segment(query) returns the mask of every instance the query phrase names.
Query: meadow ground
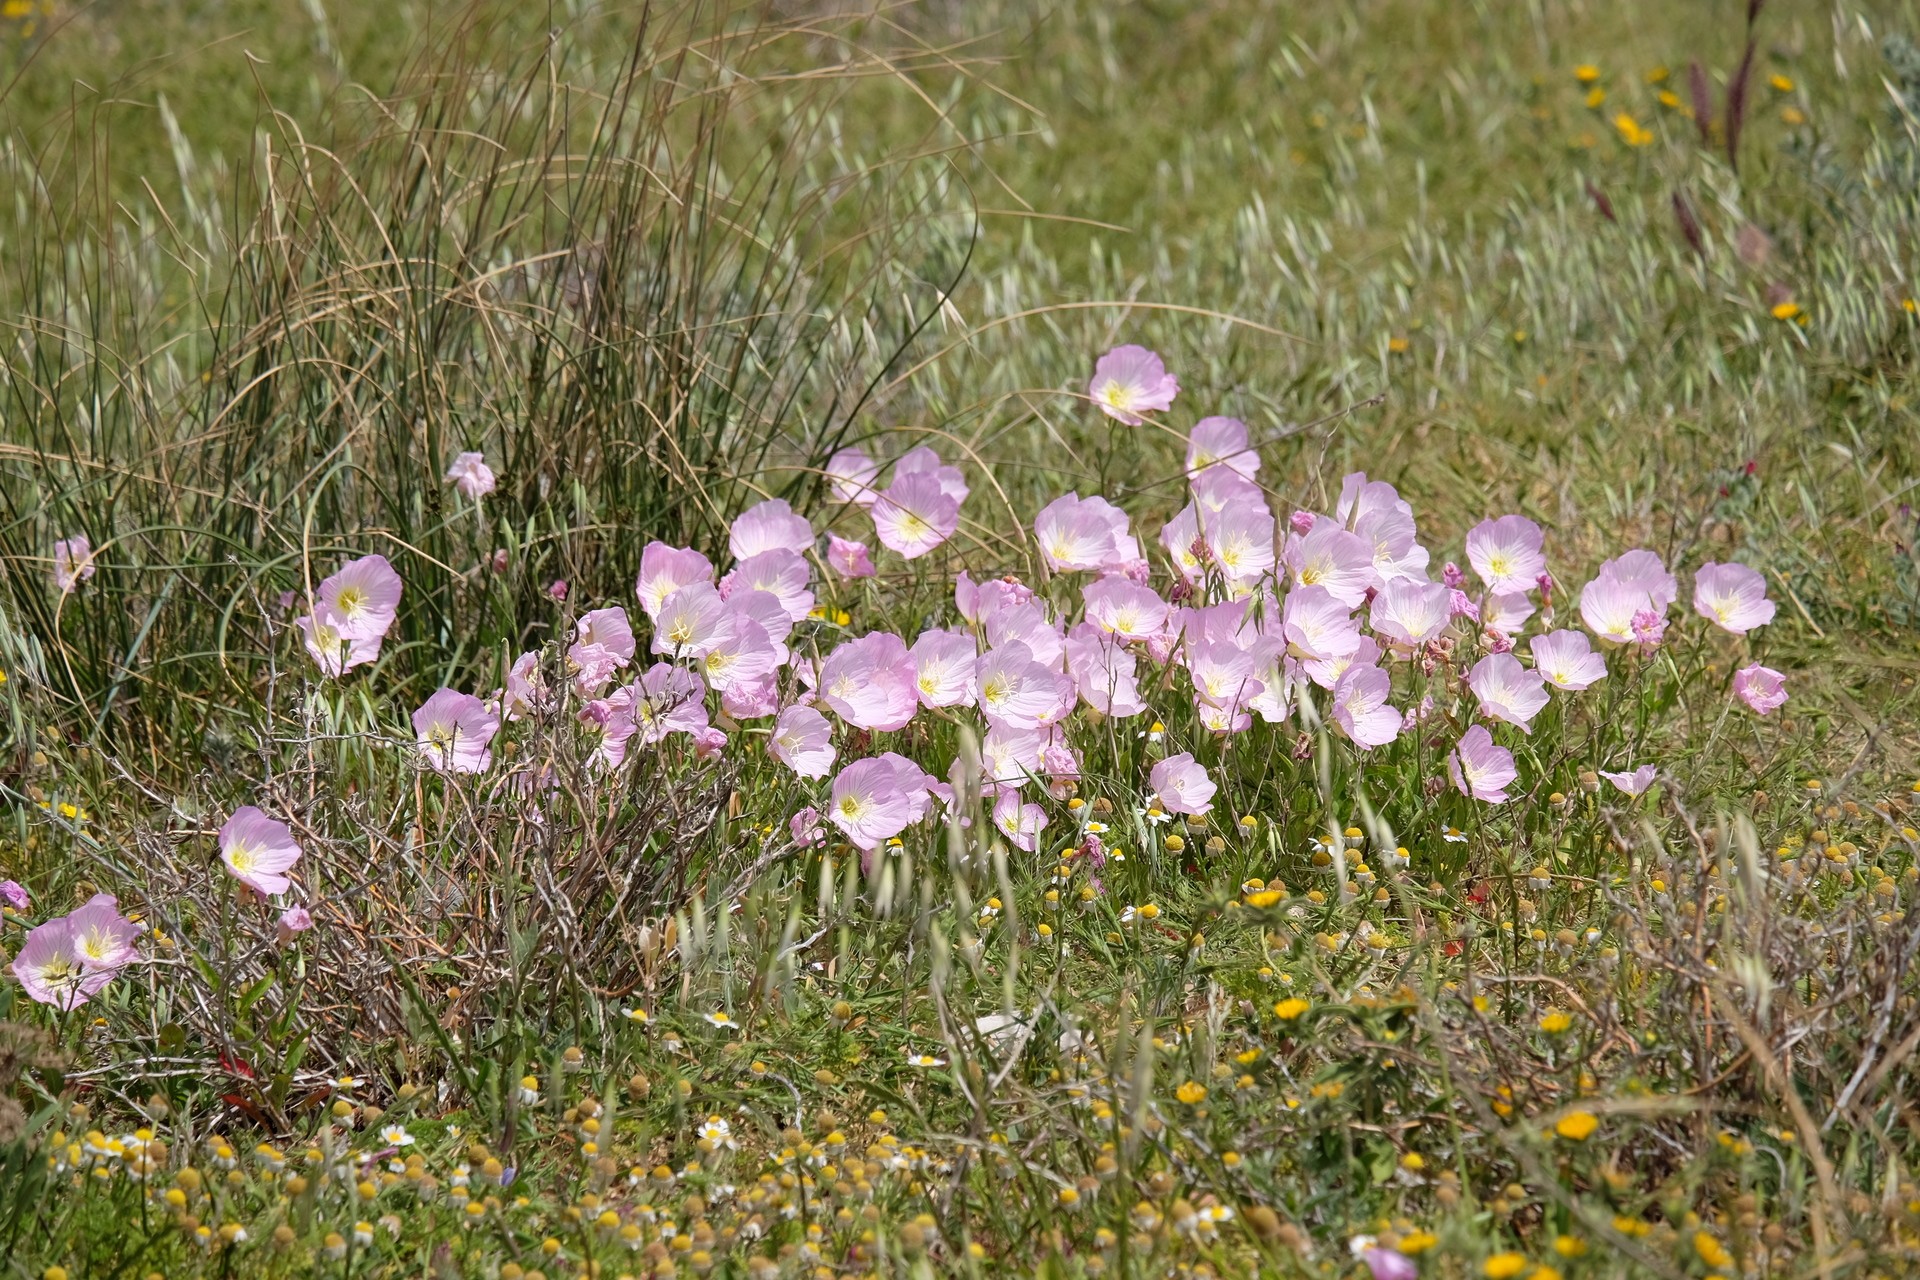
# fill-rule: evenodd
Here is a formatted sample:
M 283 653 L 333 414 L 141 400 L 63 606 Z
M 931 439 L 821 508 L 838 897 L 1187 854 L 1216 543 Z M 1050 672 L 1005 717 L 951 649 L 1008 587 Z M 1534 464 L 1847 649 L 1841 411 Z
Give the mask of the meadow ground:
M 1920 10 L 1909 4 L 1320 3 L 515 6 L 124 2 L 5 6 L 0 585 L 0 1275 L 1078 1276 L 1893 1277 L 1920 1270 L 1920 955 L 1919 482 Z

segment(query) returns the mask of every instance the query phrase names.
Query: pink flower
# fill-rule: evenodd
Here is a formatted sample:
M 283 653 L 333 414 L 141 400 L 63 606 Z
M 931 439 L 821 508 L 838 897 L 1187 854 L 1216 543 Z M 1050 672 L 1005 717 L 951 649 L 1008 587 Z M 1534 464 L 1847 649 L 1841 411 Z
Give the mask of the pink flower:
M 979 657 L 976 668 L 977 703 L 990 724 L 1015 729 L 1034 729 L 1056 724 L 1070 712 L 1078 694 L 1073 680 L 1034 659 L 1032 650 L 1019 640 L 1008 640 Z
M 629 710 L 642 745 L 652 745 L 677 732 L 693 734 L 708 726 L 704 686 L 699 676 L 669 662 L 658 662 L 622 692 L 630 697 Z
M 1143 414 L 1168 409 L 1179 390 L 1178 380 L 1167 371 L 1160 357 L 1148 349 L 1135 345 L 1122 345 L 1108 352 L 1098 360 L 1089 387 L 1089 396 L 1104 413 L 1125 425 L 1138 426 L 1145 424 Z
M 1656 648 L 1663 642 L 1666 625 L 1664 614 L 1651 608 L 1636 610 L 1631 623 L 1632 631 L 1636 643 L 1646 652 Z
M 1656 775 L 1656 766 L 1652 764 L 1643 764 L 1631 772 L 1598 771 L 1599 775 L 1607 780 L 1618 789 L 1630 797 L 1639 797 L 1652 785 Z
M 1004 786 L 1020 786 L 1030 778 L 1045 773 L 1047 749 L 1052 742 L 1053 729 L 1011 729 L 992 725 L 980 743 L 982 780 Z
M 651 653 L 671 658 L 700 657 L 724 635 L 729 615 L 727 605 L 714 585 L 703 581 L 693 583 L 674 592 L 663 604 L 655 621 L 655 631 L 651 646 Z
M 1374 548 L 1371 543 L 1330 520 L 1318 519 L 1312 531 L 1303 537 L 1296 535 L 1289 538 L 1286 553 L 1286 562 L 1296 585 L 1322 587 L 1344 606 L 1357 607 L 1365 601 L 1369 590 L 1377 588 L 1379 581 L 1374 571 Z
M 636 643 L 626 611 L 618 606 L 587 612 L 576 623 L 576 642 L 568 649 L 567 657 L 576 668 L 575 683 L 583 693 L 596 690 L 618 671 L 629 665 L 636 651 Z
M 893 473 L 894 482 L 911 475 L 921 475 L 931 478 L 938 484 L 940 491 L 961 506 L 971 492 L 959 467 L 945 463 L 936 451 L 923 444 L 910 450 L 895 462 Z
M 1510 636 L 1518 634 L 1535 611 L 1531 597 L 1524 591 L 1509 592 L 1494 592 L 1488 596 L 1482 619 L 1483 625 L 1487 628 L 1499 631 Z
M 120 913 L 115 895 L 96 894 L 67 917 L 71 933 L 73 953 L 88 971 L 113 973 L 139 958 L 134 944 L 141 932 L 140 926 Z
M 698 583 L 712 583 L 713 566 L 706 556 L 695 550 L 672 547 L 655 540 L 643 549 L 640 571 L 636 583 L 636 594 L 645 614 L 657 623 L 666 600 L 682 588 Z
M 1546 682 L 1557 688 L 1572 692 L 1583 691 L 1607 676 L 1605 659 L 1593 651 L 1584 633 L 1569 629 L 1562 629 L 1531 639 L 1529 649 L 1538 673 Z
M 837 753 L 831 739 L 831 726 L 825 717 L 811 707 L 795 705 L 782 710 L 777 720 L 768 747 L 769 754 L 802 777 L 811 779 L 824 777 L 831 769 Z
M 1372 1280 L 1417 1280 L 1418 1268 L 1413 1259 L 1395 1250 L 1382 1247 L 1370 1247 L 1361 1250 L 1359 1256 L 1369 1269 Z
M 629 743 L 637 731 L 631 712 L 634 699 L 630 689 L 620 689 L 609 698 L 587 701 L 575 716 L 583 731 L 583 741 L 589 745 L 592 762 L 605 769 L 617 768 L 626 759 Z
M 959 502 L 945 491 L 934 476 L 926 473 L 912 473 L 905 476 L 896 475 L 892 484 L 870 508 L 877 535 L 883 545 L 910 560 L 927 554 L 949 539 L 958 527 Z
M 411 716 L 419 746 L 431 767 L 441 772 L 476 773 L 486 770 L 492 762 L 488 744 L 499 728 L 499 721 L 479 698 L 447 688 L 440 688 Z
M 1354 472 L 1343 477 L 1341 493 L 1335 508 L 1335 519 L 1343 524 L 1356 523 L 1373 513 L 1385 511 L 1396 512 L 1411 519 L 1413 515 L 1412 506 L 1402 499 L 1393 485 L 1384 481 L 1370 481 L 1365 472 Z
M 813 548 L 814 533 L 809 521 L 795 513 L 784 499 L 770 499 L 747 509 L 734 520 L 730 533 L 730 549 L 735 561 L 744 561 L 769 550 L 786 550 L 803 556 Z
M 928 803 L 925 773 L 896 753 L 886 753 L 881 756 L 859 760 L 843 769 L 833 780 L 828 817 L 854 845 L 866 850 L 875 849 L 925 814 Z
M 454 484 L 458 491 L 471 500 L 477 500 L 496 489 L 496 475 L 485 463 L 483 452 L 461 452 L 444 475 L 445 480 Z
M 1426 583 L 1430 554 L 1417 540 L 1417 530 L 1412 515 L 1391 506 L 1369 511 L 1356 519 L 1353 528 L 1354 534 L 1373 547 L 1373 565 L 1376 578 L 1383 583 L 1401 579 Z
M 773 673 L 751 680 L 736 680 L 723 692 L 721 702 L 722 712 L 736 721 L 762 718 L 773 714 L 779 709 L 778 680 Z
M 721 625 L 698 659 L 698 667 L 708 688 L 724 694 L 738 683 L 756 682 L 776 674 L 787 656 L 784 646 L 775 643 L 761 624 L 745 611 L 730 604 L 723 615 Z
M 1385 745 L 1397 739 L 1402 725 L 1402 715 L 1387 702 L 1392 689 L 1388 673 L 1376 666 L 1350 666 L 1335 682 L 1333 690 L 1333 719 L 1340 730 L 1359 747 L 1368 748 Z
M 1486 726 L 1475 724 L 1466 731 L 1455 750 L 1447 755 L 1447 768 L 1454 785 L 1463 795 L 1489 803 L 1503 803 L 1509 798 L 1505 789 L 1518 777 L 1512 753 L 1496 744 Z
M 805 557 L 788 549 L 777 548 L 761 552 L 742 561 L 719 582 L 719 593 L 723 599 L 730 599 L 744 591 L 767 592 L 779 601 L 791 623 L 807 618 L 816 599 L 810 588 L 812 568 Z
M 563 603 L 567 598 L 569 591 L 569 583 L 564 579 L 556 579 L 547 586 L 546 592 L 551 599 Z
M 1291 715 L 1290 687 L 1298 677 L 1288 669 L 1292 664 L 1286 656 L 1286 642 L 1280 635 L 1262 635 L 1252 643 L 1253 676 L 1263 685 L 1261 692 L 1249 702 L 1249 707 L 1268 723 L 1282 723 Z
M 1037 850 L 1040 831 L 1049 824 L 1047 816 L 1041 805 L 1023 802 L 1018 788 L 1006 787 L 998 791 L 992 811 L 993 824 L 1015 848 L 1027 852 Z
M 991 579 L 975 584 L 967 572 L 963 570 L 956 576 L 955 595 L 956 609 L 968 623 L 981 624 L 1000 609 L 1025 604 L 1033 599 L 1033 591 L 1012 577 Z
M 1549 701 L 1541 675 L 1527 669 L 1510 653 L 1494 653 L 1482 658 L 1470 671 L 1467 682 L 1479 701 L 1479 711 L 1488 718 L 1512 724 L 1530 733 L 1530 722 Z
M 1044 602 L 1036 599 L 1004 607 L 987 616 L 983 627 L 988 647 L 993 648 L 1017 642 L 1025 645 L 1035 661 L 1052 670 L 1061 670 L 1064 651 L 1064 637 L 1058 625 L 1050 619 Z
M 350 561 L 320 584 L 315 615 L 333 624 L 340 637 L 350 641 L 382 639 L 394 622 L 403 590 L 402 580 L 384 556 L 376 554 Z
M 1186 456 L 1186 473 L 1190 480 L 1217 464 L 1224 466 L 1251 480 L 1257 475 L 1262 463 L 1258 452 L 1250 447 L 1248 426 L 1243 422 L 1232 417 L 1214 416 L 1201 419 L 1190 433 Z
M 221 859 L 232 876 L 265 898 L 288 891 L 291 882 L 285 873 L 300 859 L 302 851 L 288 826 L 270 817 L 254 806 L 243 806 L 235 810 L 220 830 L 218 837 Z
M 1532 588 L 1539 574 L 1545 571 L 1542 530 L 1534 521 L 1517 514 L 1484 521 L 1470 530 L 1465 541 L 1468 560 L 1489 590 L 1496 592 L 1526 592 Z
M 864 451 L 856 447 L 841 448 L 829 458 L 825 468 L 825 473 L 830 483 L 830 490 L 836 501 L 866 507 L 879 495 L 875 485 L 880 469 Z
M 804 848 L 825 843 L 826 836 L 819 812 L 811 806 L 804 806 L 789 819 L 789 831 L 795 845 Z
M 840 645 L 824 661 L 819 674 L 820 699 L 849 725 L 869 730 L 896 731 L 911 721 L 919 705 L 917 678 L 914 662 L 902 638 L 891 633 L 875 632 Z
M 1635 642 L 1635 617 L 1642 612 L 1650 612 L 1651 598 L 1645 588 L 1604 573 L 1587 583 L 1581 592 L 1579 606 L 1583 622 L 1600 640 L 1623 645 Z
M 361 639 L 349 639 L 342 635 L 333 616 L 322 609 L 318 618 L 308 615 L 295 618 L 293 625 L 301 631 L 307 652 L 323 674 L 336 679 L 351 668 L 377 661 L 383 642 L 380 636 Z
M 1782 673 L 1756 663 L 1741 669 L 1734 674 L 1732 685 L 1734 694 L 1757 714 L 1764 716 L 1782 706 L 1788 699 Z
M 276 927 L 276 937 L 279 944 L 284 946 L 292 941 L 294 937 L 311 929 L 313 922 L 310 912 L 303 906 L 295 905 L 286 909 L 278 919 Z
M 1294 656 L 1304 660 L 1331 660 L 1351 655 L 1359 645 L 1361 638 L 1349 608 L 1331 595 L 1325 587 L 1318 585 L 1299 586 L 1288 593 L 1283 604 L 1282 623 L 1285 637 Z
M 1096 570 L 1114 560 L 1117 553 L 1113 529 L 1102 510 L 1082 501 L 1076 492 L 1070 492 L 1044 507 L 1035 520 L 1034 531 L 1043 560 L 1055 571 Z
M 76 949 L 71 917 L 62 916 L 46 921 L 29 932 L 10 969 L 32 1000 L 67 1011 L 77 1008 L 106 986 L 117 970 L 90 968 L 83 963 Z
M 1766 596 L 1766 581 L 1760 573 L 1742 564 L 1708 562 L 1701 567 L 1695 578 L 1694 608 L 1700 615 L 1724 630 L 1741 636 L 1772 621 L 1777 608 Z
M 25 888 L 13 879 L 0 880 L 0 905 L 9 906 L 19 911 L 27 911 L 31 904 L 31 899 Z
M 696 759 L 704 761 L 718 758 L 722 753 L 728 740 L 727 734 L 718 728 L 709 724 L 696 727 L 690 731 Z
M 1416 648 L 1437 638 L 1451 622 L 1450 591 L 1444 585 L 1407 578 L 1398 578 L 1387 582 L 1373 599 L 1369 612 L 1370 625 L 1377 635 L 1405 647 Z
M 1082 591 L 1086 620 L 1100 630 L 1124 641 L 1144 640 L 1164 630 L 1168 622 L 1169 605 L 1152 589 L 1118 576 L 1107 576 L 1085 586 Z
M 543 708 L 550 694 L 539 665 L 540 654 L 536 651 L 528 651 L 517 657 L 507 676 L 501 699 L 501 709 L 508 720 L 518 720 Z
M 1609 576 L 1623 584 L 1644 591 L 1649 599 L 1651 608 L 1662 613 L 1677 599 L 1677 580 L 1665 568 L 1659 556 L 1648 550 L 1634 549 L 1602 564 L 1596 576 Z
M 1465 574 L 1454 562 L 1448 561 L 1442 567 L 1441 581 L 1450 589 L 1457 590 L 1462 587 L 1465 581 Z
M 68 539 L 57 541 L 53 547 L 54 577 L 57 588 L 64 593 L 73 591 L 79 583 L 95 576 L 96 568 L 89 538 L 82 533 Z
M 876 576 L 876 570 L 871 559 L 869 549 L 864 542 L 845 539 L 836 534 L 830 533 L 828 539 L 827 559 L 828 565 L 842 576 L 850 579 Z
M 1275 521 L 1263 498 L 1256 497 L 1232 501 L 1214 513 L 1199 518 L 1205 533 L 1207 552 L 1232 587 L 1247 587 L 1269 574 L 1275 565 Z M 1234 474 L 1223 469 L 1217 469 L 1207 475 Z
M 1110 636 L 1083 622 L 1068 634 L 1064 648 L 1067 669 L 1080 695 L 1095 711 L 1118 718 L 1125 718 L 1138 714 L 1146 708 L 1140 698 L 1136 676 L 1136 659 Z
M 1189 752 L 1169 756 L 1155 764 L 1150 772 L 1150 788 L 1166 813 L 1199 816 L 1209 812 L 1217 789 L 1204 767 L 1199 765 Z
M 1214 732 L 1240 732 L 1251 726 L 1251 718 L 1245 710 L 1265 686 L 1253 675 L 1253 656 L 1250 650 L 1232 641 L 1195 644 L 1189 641 L 1185 662 L 1193 685 L 1197 713 L 1207 728 Z
M 929 708 L 972 704 L 975 699 L 976 681 L 977 647 L 973 636 L 963 632 L 929 629 L 921 634 L 909 652 L 915 666 L 915 684 L 920 704 Z

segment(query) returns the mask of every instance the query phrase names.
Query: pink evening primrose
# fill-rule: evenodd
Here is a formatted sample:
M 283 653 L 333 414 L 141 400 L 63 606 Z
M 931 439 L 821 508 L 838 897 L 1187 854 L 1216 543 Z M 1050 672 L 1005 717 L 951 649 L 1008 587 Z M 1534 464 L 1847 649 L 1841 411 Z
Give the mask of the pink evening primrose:
M 926 555 L 948 540 L 958 528 L 959 501 L 944 489 L 933 473 L 917 472 L 903 476 L 897 475 L 891 485 L 870 508 L 877 536 L 884 546 L 910 560 Z
M 839 450 L 830 457 L 825 468 L 831 492 L 836 501 L 865 507 L 871 505 L 879 492 L 875 484 L 881 469 L 864 451 L 856 447 L 847 447 Z
M 924 445 L 913 448 L 896 460 L 893 470 L 894 483 L 907 476 L 919 475 L 931 478 L 943 493 L 958 505 L 963 505 L 971 491 L 960 468 L 946 463 L 933 448 Z
M 876 570 L 871 558 L 869 548 L 864 542 L 846 539 L 830 532 L 826 557 L 829 567 L 845 578 L 852 579 L 876 576 Z
M 499 728 L 499 721 L 479 698 L 448 688 L 441 688 L 432 695 L 411 715 L 418 745 L 431 767 L 442 773 L 478 773 L 486 770 L 492 761 L 488 745 Z
M 648 543 L 642 552 L 641 567 L 636 583 L 636 594 L 645 614 L 657 623 L 666 600 L 682 588 L 697 583 L 711 583 L 714 575 L 713 566 L 706 556 L 696 550 L 671 547 L 659 541 Z
M 1217 789 L 1204 767 L 1198 764 L 1190 753 L 1180 753 L 1165 758 L 1154 765 L 1150 773 L 1150 788 L 1167 813 L 1200 816 L 1209 812 Z
M 1455 750 L 1447 755 L 1447 768 L 1454 785 L 1464 796 L 1489 803 L 1504 803 L 1509 797 L 1505 789 L 1518 777 L 1512 753 L 1496 744 L 1486 726 L 1475 724 L 1466 731 Z
M 476 451 L 460 452 L 445 474 L 444 479 L 453 484 L 460 493 L 471 500 L 478 500 L 494 490 L 496 486 L 496 475 L 485 463 L 483 453 Z
M 352 640 L 342 634 L 336 618 L 322 606 L 315 615 L 303 615 L 293 620 L 293 625 L 301 632 L 306 650 L 324 675 L 335 679 L 355 667 L 375 662 L 380 654 L 384 638 L 378 635 Z
M 1144 414 L 1169 409 L 1180 388 L 1177 379 L 1167 371 L 1163 362 L 1157 354 L 1141 346 L 1129 344 L 1116 347 L 1099 358 L 1089 385 L 1089 396 L 1102 412 L 1125 425 L 1139 426 L 1145 423 Z
M 830 772 L 837 753 L 831 739 L 831 725 L 825 717 L 810 706 L 792 705 L 780 712 L 768 745 L 769 754 L 804 778 L 814 779 L 824 777 Z
M 1548 697 L 1541 674 L 1524 667 L 1511 653 L 1494 653 L 1482 658 L 1470 671 L 1467 682 L 1478 700 L 1480 713 L 1491 719 L 1513 724 L 1524 732 L 1531 732 L 1531 720 L 1547 705 Z
M 112 969 L 91 969 L 84 964 L 76 949 L 71 917 L 62 916 L 46 921 L 29 932 L 10 968 L 30 999 L 66 1011 L 76 1009 L 106 986 L 117 971 Z
M 1392 687 L 1389 676 L 1378 666 L 1351 666 L 1336 680 L 1333 690 L 1333 718 L 1340 731 L 1358 746 L 1368 748 L 1387 745 L 1397 738 L 1402 726 L 1402 715 L 1387 702 Z
M 1570 692 L 1583 691 L 1606 676 L 1607 670 L 1604 658 L 1594 651 L 1585 634 L 1567 628 L 1530 639 L 1529 650 L 1539 676 L 1555 688 Z
M 1694 609 L 1703 617 L 1722 629 L 1736 635 L 1741 635 L 1769 623 L 1775 615 L 1776 606 L 1766 597 L 1766 581 L 1758 571 L 1737 562 L 1722 563 L 1708 562 L 1697 571 L 1695 578 Z
M 347 641 L 372 640 L 383 638 L 394 622 L 403 590 L 402 580 L 384 556 L 376 554 L 349 561 L 319 585 L 314 617 L 330 622 L 339 636 Z
M 930 708 L 973 704 L 977 691 L 976 681 L 977 647 L 973 636 L 965 632 L 929 629 L 916 640 L 910 652 L 915 668 L 915 680 L 917 695 L 922 706 Z
M 95 576 L 96 566 L 89 538 L 83 534 L 77 534 L 68 539 L 57 541 L 53 547 L 54 578 L 57 588 L 64 593 L 72 592 L 80 583 Z
M 859 760 L 847 766 L 833 780 L 828 817 L 854 845 L 866 850 L 875 849 L 924 815 L 928 807 L 927 776 L 918 767 L 895 753 Z
M 1542 552 L 1543 534 L 1539 525 L 1524 516 L 1512 514 L 1481 522 L 1465 538 L 1468 561 L 1491 592 L 1527 592 L 1547 566 Z
M 821 701 L 844 721 L 857 728 L 890 732 L 906 727 L 920 707 L 916 667 L 904 641 L 893 633 L 875 632 L 840 645 L 821 664 L 818 687 Z
M 1630 772 L 1622 772 L 1599 770 L 1598 774 L 1622 792 L 1631 797 L 1639 797 L 1652 785 L 1658 769 L 1652 764 L 1644 764 Z
M 120 913 L 115 896 L 110 894 L 96 894 L 67 917 L 75 956 L 86 969 L 93 972 L 115 972 L 139 958 L 134 944 L 141 932 L 141 926 Z
M 218 837 L 221 860 L 234 878 L 266 898 L 285 892 L 292 883 L 286 874 L 300 858 L 302 851 L 288 826 L 270 817 L 255 806 L 243 806 L 235 810 L 220 830 Z
M 1757 663 L 1743 668 L 1735 673 L 1732 684 L 1734 694 L 1755 713 L 1764 716 L 1779 708 L 1788 700 L 1782 673 Z
M 784 499 L 770 499 L 747 509 L 734 520 L 730 532 L 730 550 L 736 561 L 745 561 L 765 551 L 780 549 L 804 555 L 813 548 L 814 533 L 809 521 L 795 513 Z
M 1220 415 L 1201 419 L 1190 433 L 1186 456 L 1186 473 L 1190 480 L 1214 466 L 1224 466 L 1251 480 L 1257 476 L 1262 462 L 1258 452 L 1250 446 L 1248 425 L 1237 419 Z

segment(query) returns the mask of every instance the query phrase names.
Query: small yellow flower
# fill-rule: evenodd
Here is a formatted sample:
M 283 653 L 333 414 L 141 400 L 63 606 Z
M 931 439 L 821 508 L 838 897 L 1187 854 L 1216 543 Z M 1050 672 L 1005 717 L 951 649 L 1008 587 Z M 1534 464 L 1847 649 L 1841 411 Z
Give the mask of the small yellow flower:
M 1574 1141 L 1583 1141 L 1594 1133 L 1598 1127 L 1598 1120 L 1592 1113 L 1585 1111 L 1574 1111 L 1561 1118 L 1555 1125 L 1555 1132 L 1563 1138 Z
M 1176 1096 L 1179 1101 L 1187 1105 L 1196 1105 L 1205 1100 L 1208 1094 L 1208 1088 L 1190 1080 L 1177 1087 Z
M 1571 1028 L 1572 1021 L 1569 1015 L 1562 1011 L 1554 1010 L 1543 1016 L 1539 1021 L 1539 1026 L 1541 1030 L 1549 1034 L 1560 1034 Z
M 1276 1016 L 1284 1021 L 1295 1021 L 1311 1008 L 1309 1001 L 1298 997 L 1292 997 L 1276 1003 L 1273 1010 Z
M 1801 314 L 1801 308 L 1795 301 L 1787 300 L 1776 304 L 1769 310 L 1772 317 L 1778 320 L 1791 321 Z
M 1721 1242 L 1709 1233 L 1703 1231 L 1694 1234 L 1693 1243 L 1695 1251 L 1704 1263 L 1713 1268 L 1722 1269 L 1733 1267 L 1734 1257 Z
M 1669 69 L 1664 65 L 1657 65 L 1648 71 L 1645 78 L 1648 84 L 1660 84 L 1666 82 L 1670 74 Z
M 1527 1263 L 1525 1257 L 1517 1252 L 1508 1251 L 1496 1254 L 1488 1258 L 1483 1265 L 1483 1274 L 1490 1280 L 1509 1280 L 1520 1275 L 1525 1270 Z
M 1412 1256 L 1432 1249 L 1438 1242 L 1437 1237 L 1432 1233 L 1424 1231 L 1414 1231 L 1402 1236 L 1397 1247 L 1399 1252 Z
M 1682 104 L 1680 97 L 1674 92 L 1670 90 L 1662 90 L 1658 93 L 1657 98 L 1661 105 L 1670 109 L 1682 109 Z
M 1805 113 L 1795 106 L 1786 106 L 1781 109 L 1780 116 L 1783 123 L 1791 127 L 1797 127 L 1806 123 L 1807 119 Z
M 1625 144 L 1631 147 L 1641 147 L 1653 142 L 1654 135 L 1639 124 L 1630 113 L 1622 112 L 1615 116 L 1613 123 L 1616 130 Z
M 1554 1239 L 1553 1246 L 1557 1254 L 1565 1258 L 1571 1259 L 1580 1257 L 1585 1255 L 1588 1249 L 1586 1242 L 1577 1237 L 1565 1234 L 1561 1234 Z
M 1607 95 L 1604 89 L 1596 85 L 1587 94 L 1585 98 L 1585 105 L 1591 109 L 1597 109 L 1605 103 Z
M 1279 891 L 1268 889 L 1246 895 L 1246 904 L 1251 907 L 1260 908 L 1272 907 L 1281 900 L 1282 895 Z
M 1791 78 L 1783 74 L 1775 74 L 1770 77 L 1769 83 L 1774 90 L 1781 93 L 1791 93 L 1795 88 L 1795 83 Z
M 1407 352 L 1410 347 L 1410 341 L 1404 336 L 1391 336 L 1388 341 L 1387 345 L 1390 352 L 1397 354 Z
M 1579 83 L 1587 85 L 1593 84 L 1599 80 L 1601 73 L 1599 68 L 1592 64 L 1581 64 L 1574 69 L 1574 76 Z

